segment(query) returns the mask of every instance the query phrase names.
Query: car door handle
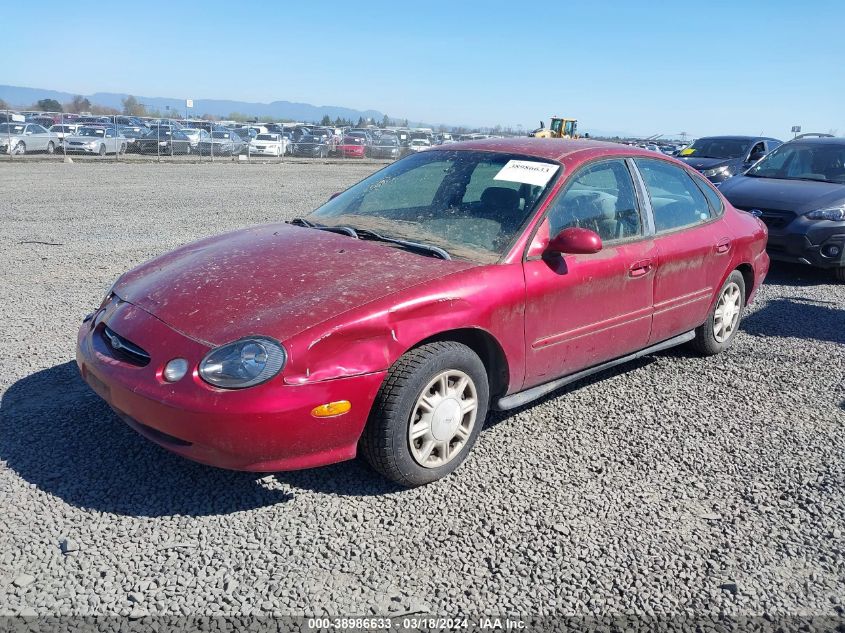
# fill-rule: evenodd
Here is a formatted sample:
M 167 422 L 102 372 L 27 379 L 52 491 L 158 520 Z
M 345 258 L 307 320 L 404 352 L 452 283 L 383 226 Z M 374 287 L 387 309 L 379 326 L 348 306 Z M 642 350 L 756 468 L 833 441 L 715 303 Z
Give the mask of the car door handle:
M 731 240 L 728 238 L 723 238 L 717 242 L 716 247 L 716 253 L 725 253 L 729 251 L 731 246 Z
M 653 264 L 651 259 L 643 259 L 632 264 L 629 268 L 629 276 L 635 278 L 644 276 L 650 272 Z

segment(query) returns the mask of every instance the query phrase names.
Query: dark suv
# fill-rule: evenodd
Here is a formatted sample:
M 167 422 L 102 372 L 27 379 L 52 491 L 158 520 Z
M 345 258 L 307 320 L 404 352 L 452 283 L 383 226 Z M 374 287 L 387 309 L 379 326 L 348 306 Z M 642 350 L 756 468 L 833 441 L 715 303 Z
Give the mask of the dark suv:
M 719 184 L 732 177 L 743 172 L 768 153 L 783 143 L 775 138 L 744 136 L 715 136 L 700 138 L 679 153 L 678 158 L 700 172 L 715 184 Z
M 802 138 L 783 144 L 742 175 L 731 179 L 720 186 L 720 191 L 736 207 L 757 216 L 767 225 L 769 232 L 767 249 L 772 259 L 806 264 L 823 268 L 834 269 L 837 279 L 845 282 L 845 138 Z

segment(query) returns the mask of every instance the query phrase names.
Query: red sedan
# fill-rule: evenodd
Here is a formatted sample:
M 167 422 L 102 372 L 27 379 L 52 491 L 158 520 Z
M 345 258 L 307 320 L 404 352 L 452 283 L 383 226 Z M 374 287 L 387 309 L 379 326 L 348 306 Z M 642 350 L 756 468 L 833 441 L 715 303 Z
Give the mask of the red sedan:
M 345 136 L 342 141 L 342 142 L 337 145 L 337 151 L 342 158 L 364 158 L 366 155 L 366 144 L 364 138 L 356 136 Z
M 687 342 L 705 356 L 727 349 L 736 335 L 742 313 L 767 274 L 766 227 L 756 218 L 734 209 L 705 178 L 674 159 L 630 147 L 581 140 L 521 139 L 462 143 L 415 154 L 386 167 L 333 198 L 310 215 L 287 223 L 255 227 L 193 243 L 161 256 L 119 277 L 97 310 L 86 318 L 78 334 L 77 362 L 86 381 L 139 433 L 172 451 L 200 462 L 233 469 L 272 471 L 312 467 L 353 458 L 360 452 L 381 474 L 404 485 L 421 485 L 450 473 L 463 461 L 481 430 L 488 410 L 518 407 L 583 376 L 639 356 Z

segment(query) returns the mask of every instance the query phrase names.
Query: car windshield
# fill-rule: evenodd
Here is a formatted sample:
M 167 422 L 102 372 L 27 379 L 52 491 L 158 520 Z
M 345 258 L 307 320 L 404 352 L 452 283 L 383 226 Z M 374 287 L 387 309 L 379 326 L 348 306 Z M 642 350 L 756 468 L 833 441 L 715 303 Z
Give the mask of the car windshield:
M 78 136 L 95 137 L 103 137 L 105 134 L 105 130 L 101 128 L 83 127 L 78 132 Z
M 559 164 L 541 159 L 495 152 L 431 150 L 410 156 L 379 171 L 332 199 L 308 216 L 308 220 L 316 224 L 347 227 L 377 232 L 380 236 L 422 243 L 444 249 L 452 256 L 484 263 L 494 263 L 501 257 L 559 171 Z
M 24 130 L 24 125 L 16 124 L 4 123 L 0 125 L 0 133 L 5 134 L 22 134 Z
M 748 171 L 746 176 L 792 180 L 809 180 L 845 184 L 845 143 L 807 143 L 794 142 L 781 145 Z
M 751 144 L 751 140 L 714 137 L 697 139 L 692 145 L 685 149 L 679 154 L 683 157 L 730 159 L 741 158 L 745 156 Z
M 256 140 L 268 141 L 276 141 L 277 139 L 276 135 L 270 134 L 258 134 L 256 138 Z

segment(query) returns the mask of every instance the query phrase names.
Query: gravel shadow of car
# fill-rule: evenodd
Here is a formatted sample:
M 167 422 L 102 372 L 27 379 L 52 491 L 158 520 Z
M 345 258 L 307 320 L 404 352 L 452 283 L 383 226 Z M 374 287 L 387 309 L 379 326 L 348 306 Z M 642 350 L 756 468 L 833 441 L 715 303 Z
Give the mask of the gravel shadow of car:
M 26 481 L 74 506 L 125 515 L 150 517 L 175 515 L 206 516 L 249 510 L 290 500 L 293 496 L 259 482 L 260 474 L 228 471 L 200 465 L 171 454 L 141 437 L 124 425 L 111 410 L 82 380 L 74 362 L 68 362 L 29 375 L 13 384 L 3 396 L 0 405 L 0 459 Z
M 845 309 L 838 306 L 837 302 L 822 301 L 801 297 L 786 297 L 768 301 L 764 306 L 745 317 L 742 322 L 741 329 L 750 335 L 764 337 L 790 337 L 845 344 Z
M 832 271 L 805 265 L 776 261 L 772 261 L 764 283 L 768 285 L 777 285 L 799 287 L 822 285 L 836 283 Z

